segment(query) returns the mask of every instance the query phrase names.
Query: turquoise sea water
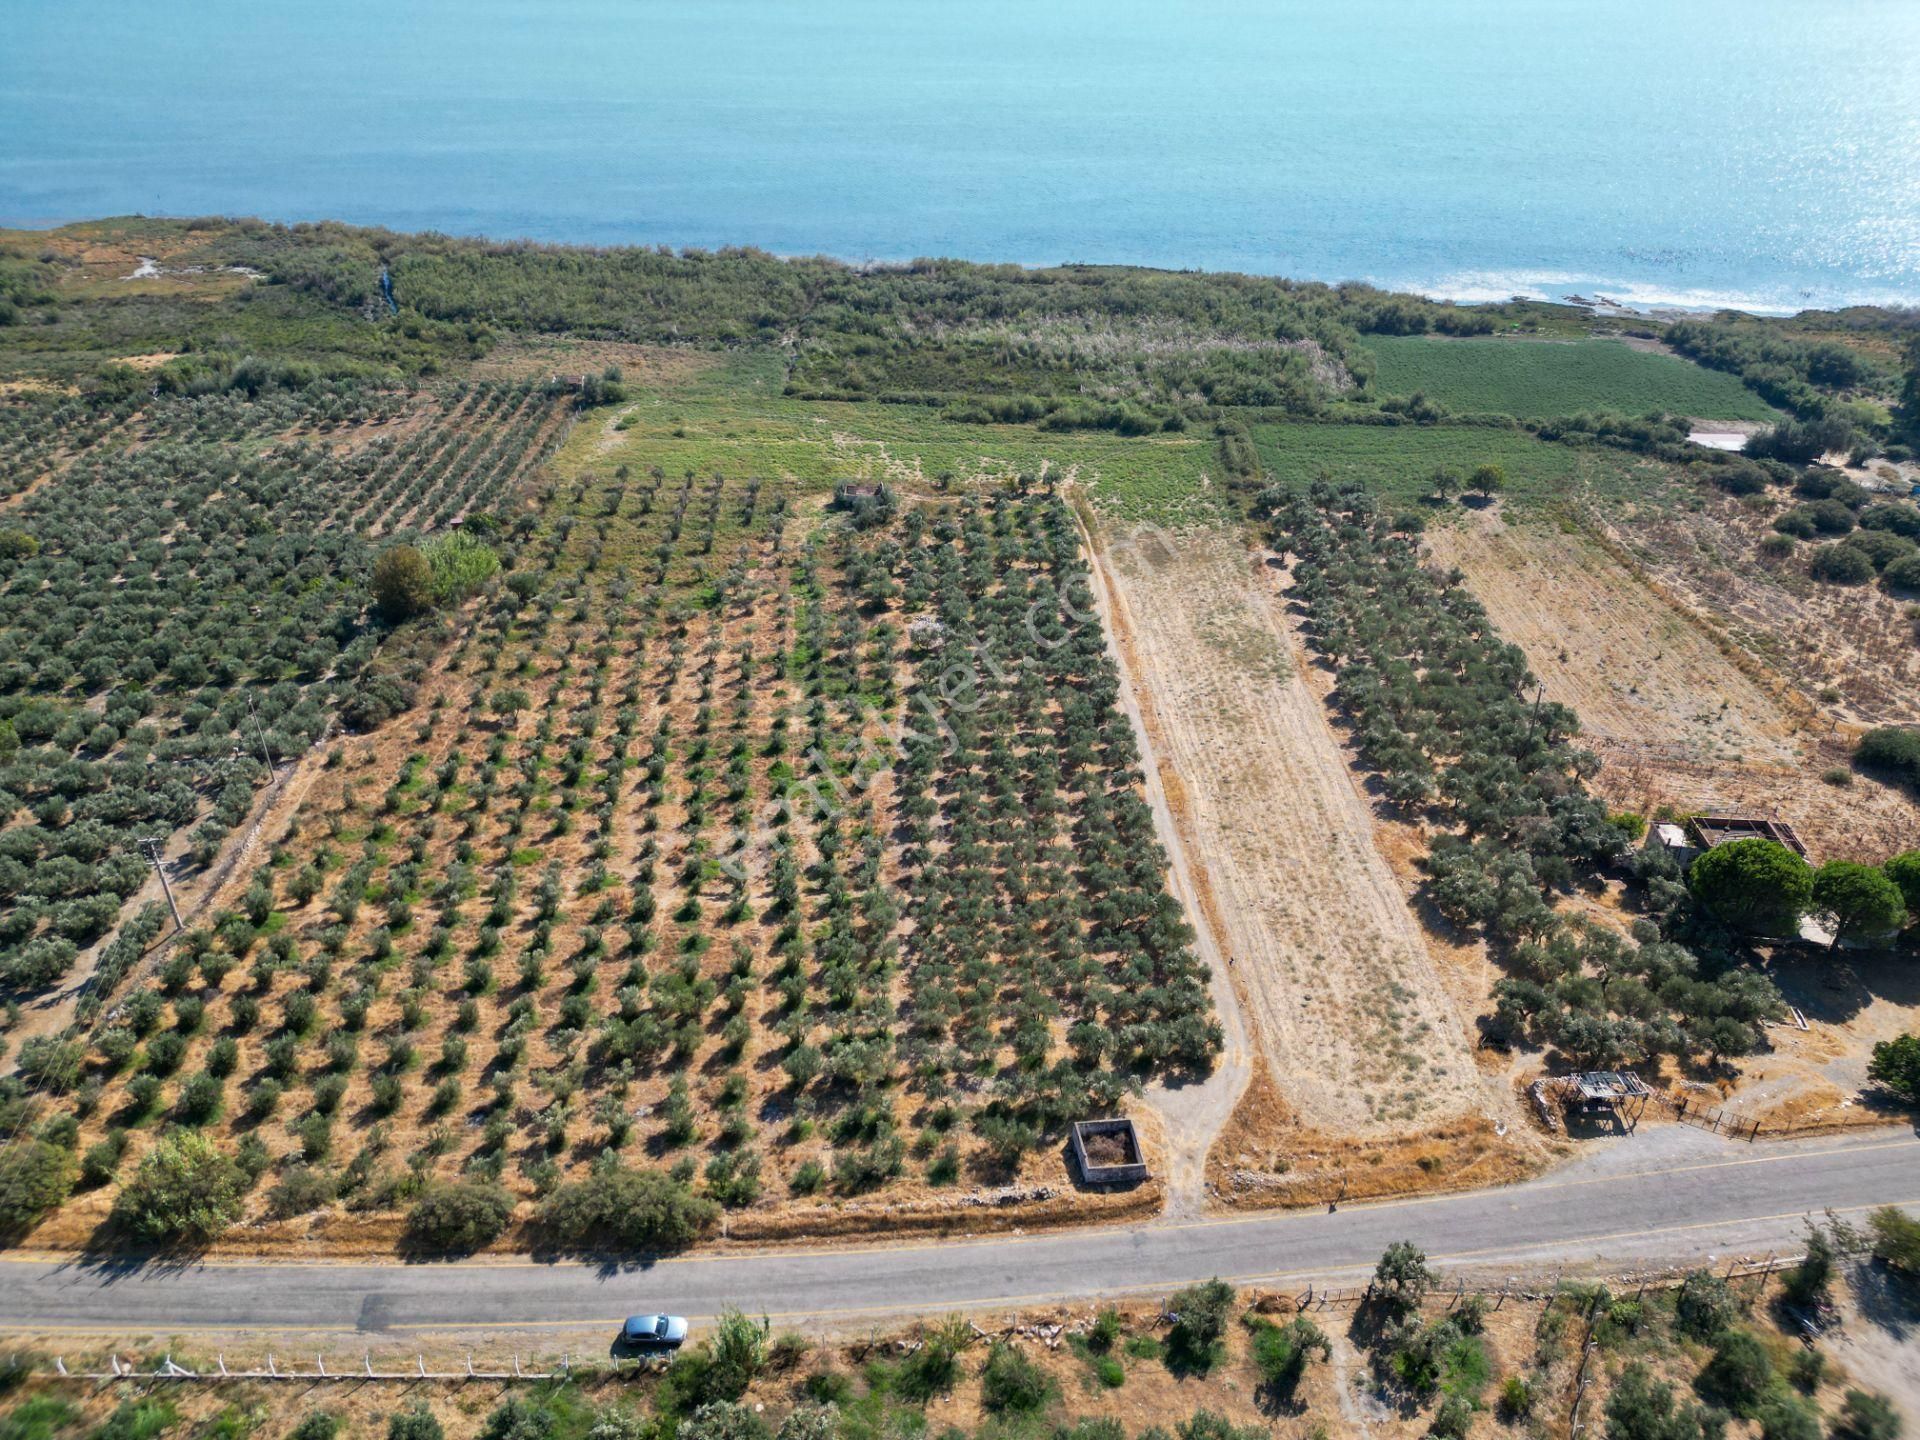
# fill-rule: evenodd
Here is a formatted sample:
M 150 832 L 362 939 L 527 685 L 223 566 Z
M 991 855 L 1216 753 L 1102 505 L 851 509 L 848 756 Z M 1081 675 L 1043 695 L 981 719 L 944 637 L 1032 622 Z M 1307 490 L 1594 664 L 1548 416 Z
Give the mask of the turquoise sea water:
M 9 0 L 0 10 L 0 223 L 45 224 L 111 213 L 243 213 L 593 243 L 749 244 L 863 260 L 935 254 L 1028 262 L 1087 260 L 1362 279 L 1462 298 L 1597 292 L 1626 301 L 1786 308 L 1853 301 L 1920 303 L 1920 0 L 1052 0 L 192 0 Z

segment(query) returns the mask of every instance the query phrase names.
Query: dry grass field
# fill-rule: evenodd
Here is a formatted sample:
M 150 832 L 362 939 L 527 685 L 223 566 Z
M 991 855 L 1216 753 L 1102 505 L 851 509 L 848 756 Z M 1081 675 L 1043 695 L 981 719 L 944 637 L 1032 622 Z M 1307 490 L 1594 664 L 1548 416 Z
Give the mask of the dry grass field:
M 1410 885 L 1380 852 L 1376 814 L 1307 676 L 1274 575 L 1234 531 L 1124 532 L 1105 546 L 1104 567 L 1114 583 L 1122 645 L 1160 752 L 1175 773 L 1179 791 L 1168 798 L 1195 862 L 1205 921 L 1214 926 L 1263 1065 L 1216 1155 L 1216 1171 L 1283 1169 L 1298 1180 L 1365 1154 L 1355 1189 L 1371 1186 L 1386 1153 L 1447 1137 L 1492 1136 L 1512 1101 L 1476 1067 L 1469 1027 L 1409 902 Z M 1397 1190 L 1459 1181 L 1434 1165 L 1389 1185 Z
M 1769 514 L 1716 494 L 1698 508 L 1678 508 L 1608 520 L 1610 533 L 1661 588 L 1713 620 L 1745 648 L 1820 703 L 1823 716 L 1858 725 L 1920 723 L 1920 637 L 1908 603 L 1875 585 L 1845 586 L 1817 582 L 1807 575 L 1804 554 L 1773 562 L 1758 554 L 1758 542 L 1770 533 Z
M 1548 696 L 1576 708 L 1586 742 L 1603 760 L 1594 787 L 1614 804 L 1646 814 L 1720 809 L 1777 815 L 1792 822 L 1817 860 L 1853 857 L 1876 863 L 1920 837 L 1920 809 L 1905 792 L 1858 773 L 1839 786 L 1822 775 L 1846 772 L 1850 731 L 1826 718 L 1811 691 L 1821 674 L 1873 684 L 1856 660 L 1837 671 L 1783 673 L 1770 665 L 1788 631 L 1768 632 L 1776 647 L 1766 659 L 1702 619 L 1677 588 L 1690 575 L 1708 573 L 1697 554 L 1685 569 L 1676 561 L 1656 578 L 1640 575 L 1605 542 L 1545 521 L 1507 523 L 1498 513 L 1482 513 L 1428 532 L 1427 547 L 1436 564 L 1459 567 L 1503 634 L 1523 647 Z M 1903 958 L 1865 957 L 1846 963 L 1776 955 L 1768 972 L 1812 1027 L 1771 1026 L 1769 1051 L 1745 1059 L 1708 1089 L 1669 1077 L 1674 1089 L 1775 1128 L 1833 1127 L 1885 1121 L 1886 1111 L 1866 1102 L 1866 1060 L 1873 1044 L 1912 1031 L 1920 1021 L 1920 999 Z M 1753 561 L 1741 593 L 1791 597 Z M 1659 521 L 1629 531 L 1636 544 L 1655 536 L 1679 546 Z M 1817 628 L 1820 612 L 1779 610 L 1776 623 L 1793 613 Z M 1599 907 L 1591 912 L 1604 922 L 1620 918 Z M 1706 524 L 1693 515 L 1670 524 Z
M 1643 576 L 1601 540 L 1543 519 L 1509 521 L 1496 509 L 1430 529 L 1425 542 L 1435 564 L 1459 567 L 1504 636 L 1523 647 L 1549 698 L 1571 705 L 1581 718 L 1583 738 L 1605 762 L 1595 784 L 1615 805 L 1650 814 L 1666 806 L 1680 813 L 1721 808 L 1780 815 L 1794 824 L 1819 859 L 1843 857 L 1878 860 L 1911 844 L 1920 827 L 1920 811 L 1904 793 L 1860 775 L 1843 787 L 1825 783 L 1822 774 L 1846 763 L 1848 733 L 1816 698 L 1819 687 L 1835 676 L 1877 694 L 1873 662 L 1858 655 L 1843 659 L 1821 648 L 1832 618 L 1786 591 L 1753 559 L 1742 563 L 1743 580 L 1698 558 Z M 1706 592 L 1678 588 L 1690 577 L 1709 574 L 1770 605 L 1769 648 L 1753 654 L 1750 630 L 1719 627 L 1730 612 Z M 1637 521 L 1621 535 L 1637 547 L 1659 544 L 1674 556 L 1685 548 L 1668 527 L 1705 523 L 1691 517 Z M 1909 712 L 1910 696 L 1893 697 L 1901 681 L 1888 678 L 1884 708 L 1870 711 L 1873 719 Z M 1886 597 L 1816 586 L 1871 608 Z M 1801 647 L 1825 657 L 1816 669 L 1800 664 Z M 1897 662 L 1891 648 L 1880 651 L 1889 667 Z M 1779 648 L 1791 634 L 1794 651 Z

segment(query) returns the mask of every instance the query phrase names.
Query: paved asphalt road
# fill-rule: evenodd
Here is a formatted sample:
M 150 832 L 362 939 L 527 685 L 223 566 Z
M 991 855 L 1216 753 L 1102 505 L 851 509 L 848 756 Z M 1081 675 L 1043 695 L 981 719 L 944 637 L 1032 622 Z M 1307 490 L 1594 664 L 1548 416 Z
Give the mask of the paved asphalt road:
M 1920 1208 L 1920 1138 L 1901 1129 L 1777 1144 L 1738 1144 L 1670 1126 L 1634 1139 L 1596 1142 L 1586 1157 L 1538 1181 L 1501 1190 L 1302 1212 L 1036 1235 L 800 1251 L 760 1251 L 619 1265 L 520 1260 L 417 1264 L 97 1263 L 26 1256 L 0 1257 L 0 1329 L 122 1332 L 267 1329 L 454 1332 L 485 1329 L 610 1328 L 626 1313 L 660 1307 L 701 1318 L 731 1303 L 782 1321 L 851 1325 L 865 1318 L 1150 1292 L 1217 1275 L 1242 1283 L 1312 1280 L 1343 1283 L 1365 1272 L 1389 1242 L 1410 1237 L 1444 1267 L 1497 1277 L 1503 1270 L 1595 1262 L 1616 1268 L 1793 1250 L 1807 1216 L 1831 1207 L 1853 1215 L 1886 1203 Z

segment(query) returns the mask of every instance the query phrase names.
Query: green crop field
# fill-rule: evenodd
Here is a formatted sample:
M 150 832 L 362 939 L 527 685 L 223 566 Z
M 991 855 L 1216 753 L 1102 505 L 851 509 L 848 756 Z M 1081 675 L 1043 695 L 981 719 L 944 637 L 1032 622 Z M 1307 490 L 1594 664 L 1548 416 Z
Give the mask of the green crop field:
M 633 463 L 659 464 L 669 472 L 787 477 L 824 489 L 839 480 L 893 481 L 950 479 L 958 490 L 1027 472 L 1071 483 L 1089 495 L 1098 509 L 1119 521 L 1200 522 L 1223 517 L 1217 446 L 1205 429 L 1132 438 L 1102 431 L 1045 432 L 1030 425 L 961 424 L 926 406 L 796 399 L 782 394 L 783 367 L 777 355 L 749 354 L 669 388 L 641 391 L 613 418 L 595 418 L 608 431 L 587 448 L 576 444 L 559 461 L 561 473 Z
M 1672 488 L 1672 470 L 1658 462 L 1626 452 L 1602 447 L 1581 448 L 1543 441 L 1519 430 L 1473 426 L 1398 426 L 1280 423 L 1252 427 L 1261 466 L 1283 484 L 1304 484 L 1321 477 L 1358 481 L 1395 500 L 1414 501 L 1430 495 L 1433 472 L 1445 466 L 1465 477 L 1482 464 L 1500 465 L 1506 476 L 1505 498 L 1512 504 L 1548 505 L 1582 496 L 1615 496 L 1647 501 Z
M 1600 409 L 1640 415 L 1657 409 L 1674 414 L 1732 420 L 1770 420 L 1778 414 L 1736 378 L 1677 357 L 1637 350 L 1617 340 L 1589 339 L 1568 342 L 1410 337 L 1373 337 L 1363 343 L 1377 363 L 1375 389 L 1382 396 L 1405 396 L 1420 392 L 1451 411 L 1462 413 L 1502 413 L 1524 418 L 1559 416 Z

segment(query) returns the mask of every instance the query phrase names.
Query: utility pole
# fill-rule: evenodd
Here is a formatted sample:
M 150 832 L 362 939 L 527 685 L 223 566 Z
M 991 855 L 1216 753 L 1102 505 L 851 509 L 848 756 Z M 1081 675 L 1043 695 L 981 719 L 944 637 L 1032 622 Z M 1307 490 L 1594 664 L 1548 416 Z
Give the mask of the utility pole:
M 260 723 L 253 697 L 248 695 L 249 714 L 253 721 L 256 737 L 268 770 L 270 781 L 274 770 L 274 762 L 265 737 L 264 730 Z
M 159 877 L 178 932 L 184 930 L 184 923 L 180 914 L 165 871 L 162 850 L 163 839 L 155 837 L 144 837 L 136 841 Z

